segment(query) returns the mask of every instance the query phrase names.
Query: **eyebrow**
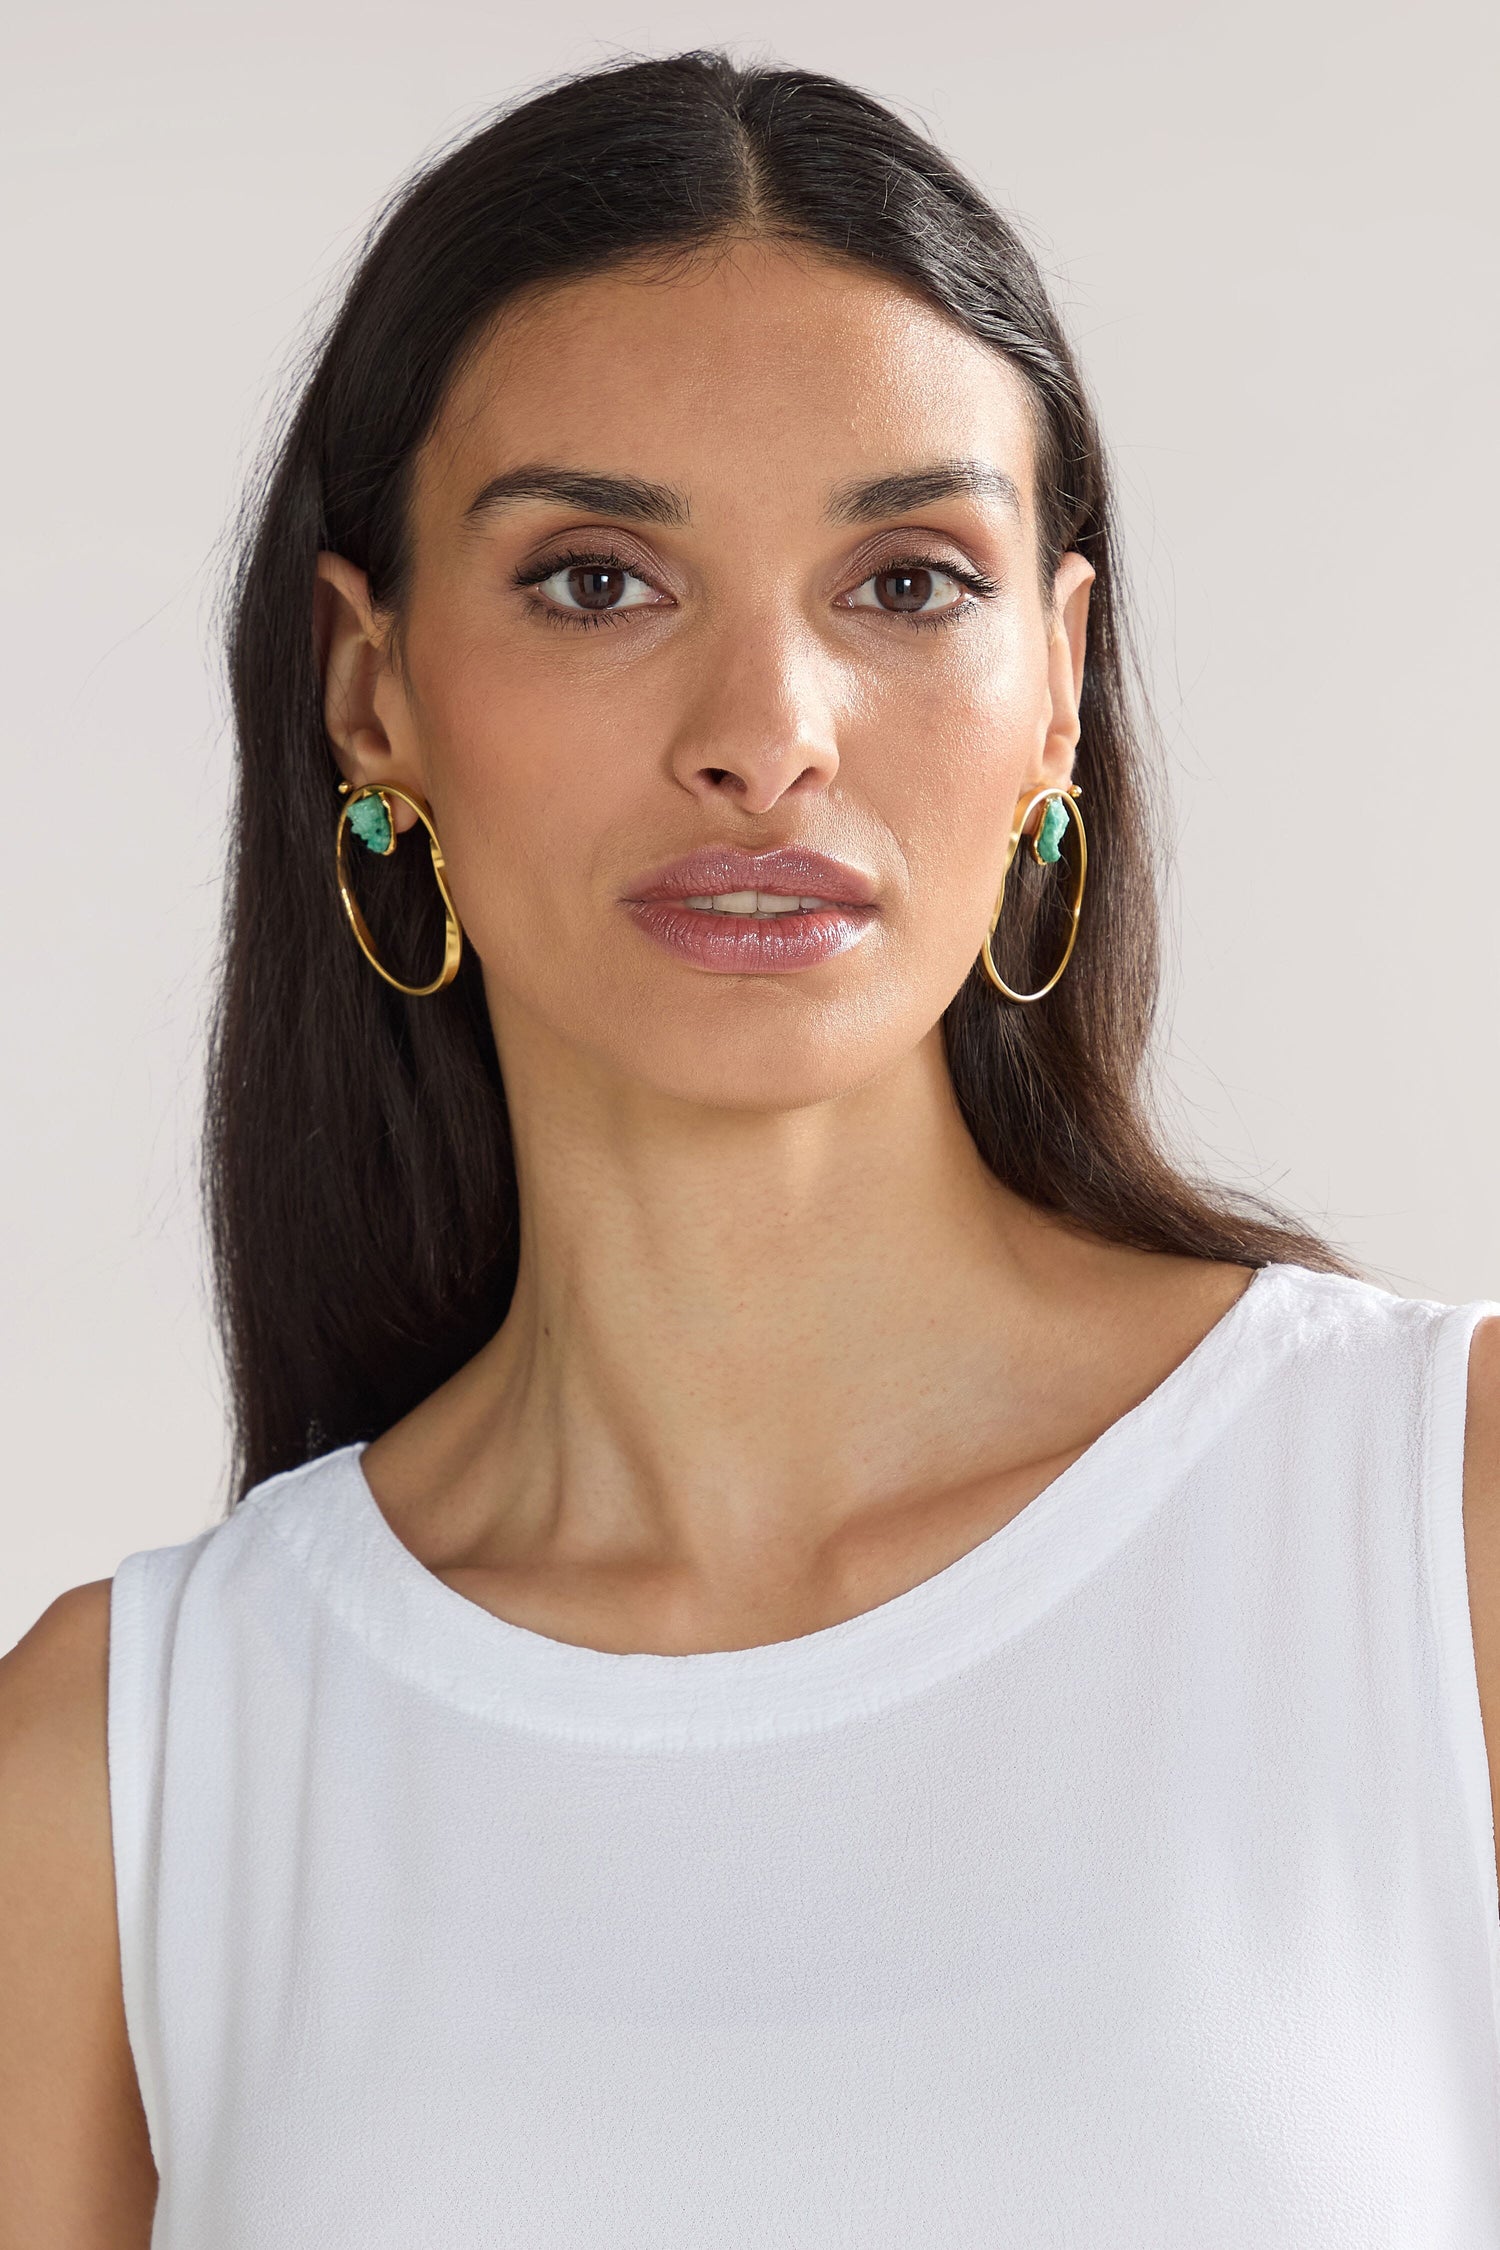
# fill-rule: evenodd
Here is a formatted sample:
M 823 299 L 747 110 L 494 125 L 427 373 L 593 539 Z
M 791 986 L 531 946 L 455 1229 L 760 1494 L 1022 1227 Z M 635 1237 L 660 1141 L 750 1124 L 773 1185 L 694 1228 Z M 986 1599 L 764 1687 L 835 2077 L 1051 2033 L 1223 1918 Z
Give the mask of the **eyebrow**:
M 1019 517 L 1021 512 L 1020 493 L 1014 480 L 1004 471 L 987 462 L 976 460 L 954 460 L 835 488 L 827 513 L 832 521 L 847 524 L 861 523 L 902 513 L 940 499 L 961 496 L 998 499 Z
M 690 514 L 686 498 L 674 488 L 631 477 L 568 469 L 535 462 L 490 478 L 464 510 L 464 521 L 527 500 L 549 500 L 594 513 L 668 525 L 686 524 Z
M 628 476 L 567 469 L 558 465 L 532 462 L 490 478 L 464 509 L 465 521 L 529 500 L 548 500 L 602 515 L 678 527 L 691 521 L 687 498 L 675 488 Z M 978 460 L 954 460 L 835 487 L 826 511 L 830 521 L 842 524 L 859 524 L 902 513 L 940 499 L 961 496 L 997 499 L 1019 516 L 1020 495 L 1014 479 L 993 464 Z

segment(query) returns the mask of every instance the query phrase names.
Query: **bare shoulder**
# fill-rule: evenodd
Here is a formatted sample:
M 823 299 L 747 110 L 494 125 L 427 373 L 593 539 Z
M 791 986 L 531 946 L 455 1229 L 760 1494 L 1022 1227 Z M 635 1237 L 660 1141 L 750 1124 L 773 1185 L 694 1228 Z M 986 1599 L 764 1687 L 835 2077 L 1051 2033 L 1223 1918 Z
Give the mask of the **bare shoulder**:
M 55 2241 L 75 2250 L 146 2250 L 158 2186 L 125 2027 L 115 1906 L 106 1737 L 111 1580 L 76 1586 L 57 1598 L 0 1663 L 0 2055 L 0 2250 Z
M 1469 1597 L 1477 1678 L 1495 1809 L 1500 1818 L 1500 1316 L 1483 1319 L 1475 1330 L 1470 1353 L 1465 1441 L 1463 1514 Z
M 1466 1501 L 1470 1485 L 1478 1498 L 1487 1495 L 1500 1509 L 1500 1314 L 1482 1319 L 1475 1329 L 1470 1353 L 1466 1439 Z
M 1500 1728 L 1500 1315 L 1481 1320 L 1474 1332 L 1470 1353 L 1465 1437 L 1463 1514 L 1471 1609 L 1480 1664 L 1482 1689 L 1487 1660 L 1496 1697 L 1496 1719 Z M 1500 1753 L 1499 1733 L 1493 1747 Z

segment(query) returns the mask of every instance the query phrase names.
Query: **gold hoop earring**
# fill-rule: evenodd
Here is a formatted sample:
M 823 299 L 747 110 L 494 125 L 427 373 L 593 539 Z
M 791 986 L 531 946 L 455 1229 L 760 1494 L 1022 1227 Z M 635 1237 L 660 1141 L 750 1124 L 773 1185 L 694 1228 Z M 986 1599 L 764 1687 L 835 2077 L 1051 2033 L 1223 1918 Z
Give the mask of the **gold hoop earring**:
M 1076 942 L 1087 871 L 1088 852 L 1086 830 L 1077 802 L 1082 790 L 1078 785 L 1040 789 L 1029 798 L 1017 819 L 1010 838 L 1000 887 L 980 958 L 989 981 L 1007 999 L 1028 1004 L 1042 998 L 1055 987 L 1067 967 Z M 1045 813 L 1038 834 L 1029 839 L 1033 856 L 1039 866 L 1055 862 L 1062 857 L 1056 844 L 1069 825 L 1077 826 L 1077 858 L 1072 894 L 1069 904 L 1069 930 L 1061 959 L 1049 979 L 1033 992 L 1018 992 L 1009 987 L 996 969 L 991 947 L 1003 907 L 1005 884 L 1026 824 L 1035 808 L 1045 801 L 1059 803 L 1063 820 L 1055 835 L 1047 837 L 1052 849 L 1043 850 L 1043 834 L 1051 821 L 1050 811 Z
M 391 987 L 411 997 L 427 996 L 449 985 L 458 971 L 462 949 L 462 929 L 447 885 L 444 859 L 428 809 L 420 797 L 393 785 L 365 785 L 351 791 L 348 783 L 338 785 L 345 800 L 340 810 L 335 839 L 336 870 L 340 895 L 353 932 L 369 963 Z M 352 825 L 361 842 L 377 856 L 390 857 L 396 850 L 397 834 L 390 800 L 397 797 L 411 808 L 427 831 L 432 867 L 445 915 L 444 958 L 438 975 L 428 984 L 408 985 L 392 975 L 378 958 L 369 929 L 350 887 L 344 859 L 345 830 Z

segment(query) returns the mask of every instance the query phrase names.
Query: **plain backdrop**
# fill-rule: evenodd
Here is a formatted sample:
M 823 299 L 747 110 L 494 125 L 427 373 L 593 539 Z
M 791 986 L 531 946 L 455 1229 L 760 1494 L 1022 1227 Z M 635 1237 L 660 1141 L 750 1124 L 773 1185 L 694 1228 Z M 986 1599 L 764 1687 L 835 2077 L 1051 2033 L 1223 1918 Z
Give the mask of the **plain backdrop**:
M 1143 0 L 951 0 L 944 8 L 799 0 L 520 7 L 453 0 L 85 6 L 28 0 L 1 35 L 4 274 L 4 1013 L 0 1172 L 5 1188 L 0 1648 L 67 1585 L 109 1575 L 125 1552 L 186 1538 L 221 1516 L 226 1496 L 219 1376 L 205 1289 L 194 1170 L 203 1027 L 215 942 L 229 755 L 211 613 L 223 530 L 283 370 L 391 187 L 427 153 L 548 76 L 630 53 L 716 44 L 853 78 L 927 127 L 1024 226 L 1080 350 L 1117 468 L 1137 600 L 1171 772 L 1167 1080 L 1175 1133 L 1220 1175 L 1264 1188 L 1327 1229 L 1389 1287 L 1448 1300 L 1500 1296 L 1500 936 L 1497 932 L 1495 218 L 1491 165 L 1498 14 L 1489 4 L 1180 6 Z

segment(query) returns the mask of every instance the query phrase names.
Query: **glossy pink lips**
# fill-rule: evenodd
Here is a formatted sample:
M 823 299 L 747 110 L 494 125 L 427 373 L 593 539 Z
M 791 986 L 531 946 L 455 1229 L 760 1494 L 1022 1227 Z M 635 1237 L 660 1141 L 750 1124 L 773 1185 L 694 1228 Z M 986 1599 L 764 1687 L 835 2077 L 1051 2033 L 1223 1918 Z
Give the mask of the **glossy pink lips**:
M 657 869 L 637 883 L 623 903 L 638 927 L 671 952 L 703 969 L 737 974 L 789 972 L 828 959 L 856 944 L 874 922 L 873 883 L 858 870 L 801 847 L 787 846 L 753 854 L 729 847 L 705 847 Z M 783 898 L 816 898 L 820 905 L 764 915 L 705 909 L 685 904 L 688 899 L 748 892 Z

